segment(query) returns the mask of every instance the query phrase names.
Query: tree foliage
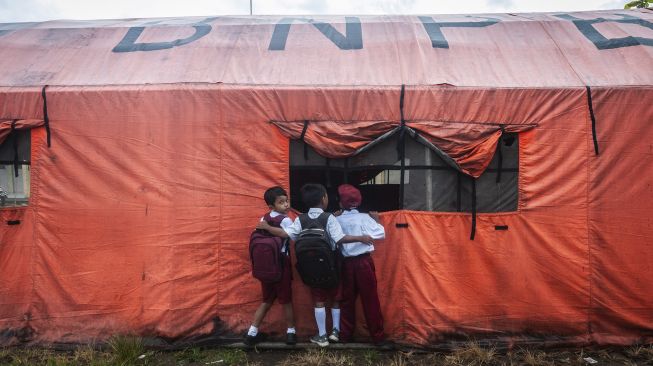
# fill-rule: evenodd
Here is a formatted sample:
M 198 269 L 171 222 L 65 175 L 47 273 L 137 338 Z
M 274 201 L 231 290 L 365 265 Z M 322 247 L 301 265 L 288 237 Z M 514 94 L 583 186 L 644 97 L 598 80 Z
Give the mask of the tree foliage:
M 624 9 L 641 8 L 646 8 L 650 6 L 653 1 L 645 0 L 634 0 L 625 4 Z

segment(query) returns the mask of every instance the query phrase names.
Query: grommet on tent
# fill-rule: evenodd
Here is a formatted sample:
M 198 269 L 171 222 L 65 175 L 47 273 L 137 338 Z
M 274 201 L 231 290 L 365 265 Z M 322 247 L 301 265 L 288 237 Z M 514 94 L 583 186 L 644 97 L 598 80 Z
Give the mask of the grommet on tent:
M 308 147 L 305 141 L 304 140 L 305 136 L 308 126 L 309 122 L 308 120 L 304 120 L 304 125 L 299 139 L 300 139 L 301 142 L 302 140 L 304 152 L 304 159 L 307 160 L 308 160 Z
M 49 85 L 44 85 L 46 86 L 43 86 L 41 94 L 43 99 L 43 115 L 44 125 L 46 130 L 47 146 L 51 148 L 51 135 L 49 123 L 49 119 L 47 107 L 46 89 Z
M 595 154 L 595 155 L 599 156 L 599 147 L 597 138 L 596 127 L 596 121 L 593 108 L 591 89 L 590 86 L 586 86 L 587 95 L 587 99 L 589 111 L 592 127 L 592 132 Z
M 472 197 L 471 195 L 472 201 L 472 225 L 471 229 L 470 240 L 474 240 L 475 236 L 476 228 L 477 213 L 476 202 L 476 182 L 475 178 L 472 177 Z
M 16 131 L 15 126 L 15 125 L 17 121 L 18 120 L 14 119 L 11 124 L 11 131 L 10 133 L 12 137 L 13 153 L 14 151 L 13 164 L 15 177 L 19 177 L 18 170 L 19 166 L 18 155 L 18 139 L 15 132 Z

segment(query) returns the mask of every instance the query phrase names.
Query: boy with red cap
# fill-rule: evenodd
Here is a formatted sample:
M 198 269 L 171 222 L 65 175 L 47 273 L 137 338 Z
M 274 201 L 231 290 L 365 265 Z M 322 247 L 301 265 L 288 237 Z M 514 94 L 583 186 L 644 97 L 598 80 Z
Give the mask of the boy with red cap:
M 383 326 L 383 321 L 377 289 L 377 282 L 374 263 L 370 254 L 374 251 L 374 245 L 361 242 L 343 243 L 341 249 L 344 259 L 342 270 L 341 330 L 340 339 L 345 342 L 351 342 L 355 325 L 355 305 L 357 296 L 360 295 L 364 314 L 369 331 L 375 345 L 385 349 L 391 348 L 391 344 L 386 341 Z M 368 214 L 360 213 L 357 209 L 362 201 L 361 192 L 350 184 L 344 184 L 338 187 L 339 202 L 342 212 L 337 218 L 345 234 L 354 236 L 363 235 L 368 235 L 375 239 L 385 239 L 385 228 L 379 223 L 378 213 L 372 211 Z

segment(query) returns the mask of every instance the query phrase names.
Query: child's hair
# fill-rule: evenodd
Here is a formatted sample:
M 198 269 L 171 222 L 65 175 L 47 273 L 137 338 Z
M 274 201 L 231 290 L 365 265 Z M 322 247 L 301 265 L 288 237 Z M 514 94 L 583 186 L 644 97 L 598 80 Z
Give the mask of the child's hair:
M 323 197 L 327 194 L 326 188 L 320 184 L 309 184 L 302 185 L 301 192 L 302 200 L 305 205 L 309 208 L 319 207 L 318 206 L 321 202 Z
M 287 196 L 286 192 L 283 188 L 279 186 L 275 186 L 270 188 L 265 191 L 264 195 L 264 199 L 267 205 L 274 205 L 275 202 L 278 197 L 283 196 Z

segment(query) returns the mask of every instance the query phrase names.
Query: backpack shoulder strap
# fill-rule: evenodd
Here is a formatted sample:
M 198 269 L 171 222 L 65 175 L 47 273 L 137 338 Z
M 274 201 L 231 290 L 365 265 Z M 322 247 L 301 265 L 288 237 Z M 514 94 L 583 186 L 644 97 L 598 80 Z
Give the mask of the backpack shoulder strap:
M 271 226 L 277 227 L 281 227 L 281 222 L 287 217 L 284 215 L 278 215 L 274 217 L 270 217 L 272 216 L 268 213 L 267 213 L 264 218 Z
M 327 226 L 329 218 L 332 214 L 328 212 L 322 212 L 317 218 L 318 223 L 322 229 L 327 230 Z
M 300 221 L 302 231 L 308 227 L 309 227 L 311 220 L 307 213 L 303 213 L 299 215 L 298 218 Z

